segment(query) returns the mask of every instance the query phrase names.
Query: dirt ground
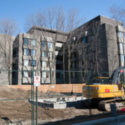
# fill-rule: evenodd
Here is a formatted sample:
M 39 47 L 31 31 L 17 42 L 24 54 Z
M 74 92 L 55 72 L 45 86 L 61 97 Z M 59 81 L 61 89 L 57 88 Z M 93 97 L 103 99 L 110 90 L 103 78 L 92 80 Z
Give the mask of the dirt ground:
M 14 89 L 10 88 L 7 86 L 0 86 L 0 125 L 5 125 L 8 123 L 12 123 L 18 121 L 22 121 L 31 120 L 32 109 L 31 105 L 27 99 L 31 97 L 31 93 L 30 91 L 26 91 L 18 89 Z M 89 110 L 87 109 L 78 109 L 71 107 L 73 108 L 60 109 L 60 110 L 49 108 L 44 108 L 38 107 L 38 119 L 45 121 L 59 120 L 68 119 L 78 116 L 89 116 L 90 114 Z M 44 94 L 39 92 L 39 96 L 42 97 L 53 96 L 51 95 L 55 93 L 52 93 Z M 92 114 L 101 114 L 103 113 L 97 110 L 98 109 L 94 109 L 90 111 L 92 111 Z

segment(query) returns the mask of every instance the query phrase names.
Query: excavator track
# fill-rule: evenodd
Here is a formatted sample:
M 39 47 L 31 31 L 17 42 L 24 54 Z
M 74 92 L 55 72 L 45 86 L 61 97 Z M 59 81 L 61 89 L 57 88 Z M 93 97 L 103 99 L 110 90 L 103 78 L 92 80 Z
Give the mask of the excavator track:
M 116 108 L 116 110 L 120 110 L 121 108 L 125 107 L 125 100 L 121 99 L 111 99 L 107 100 L 104 100 L 100 101 L 98 105 L 98 109 L 104 111 L 111 111 L 111 104 L 115 104 Z

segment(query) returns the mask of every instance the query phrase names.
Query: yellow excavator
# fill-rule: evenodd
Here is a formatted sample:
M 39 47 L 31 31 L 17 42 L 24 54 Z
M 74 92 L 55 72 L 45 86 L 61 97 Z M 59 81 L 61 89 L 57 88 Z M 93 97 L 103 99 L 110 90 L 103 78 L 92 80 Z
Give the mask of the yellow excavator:
M 125 81 L 125 67 L 121 67 L 115 70 L 114 71 L 111 76 L 112 77 L 98 77 L 94 78 L 91 84 L 87 84 L 83 86 L 83 96 L 87 98 L 89 101 L 90 99 L 91 105 L 97 104 L 96 105 L 100 110 L 109 111 L 111 110 L 110 106 L 112 105 L 110 104 L 115 104 L 117 109 L 119 109 L 123 107 L 124 107 L 125 98 L 124 97 Z

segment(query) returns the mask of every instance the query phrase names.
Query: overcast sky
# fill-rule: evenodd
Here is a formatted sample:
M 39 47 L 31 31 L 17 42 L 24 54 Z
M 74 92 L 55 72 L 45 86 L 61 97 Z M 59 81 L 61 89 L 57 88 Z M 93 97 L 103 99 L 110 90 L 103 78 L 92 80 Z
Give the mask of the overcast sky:
M 26 20 L 26 19 L 29 15 L 33 14 L 38 11 L 40 10 L 41 11 L 47 8 L 58 7 L 58 6 L 62 6 L 65 11 L 67 11 L 72 8 L 74 8 L 78 10 L 80 14 L 80 16 L 82 16 L 86 18 L 86 22 L 87 21 L 99 15 L 102 15 L 107 17 L 111 17 L 110 11 L 109 11 L 111 6 L 112 7 L 113 5 L 124 6 L 124 0 L 0 0 L 0 19 L 4 19 L 8 18 L 15 19 L 17 22 L 19 26 L 20 32 L 24 32 L 24 27 Z

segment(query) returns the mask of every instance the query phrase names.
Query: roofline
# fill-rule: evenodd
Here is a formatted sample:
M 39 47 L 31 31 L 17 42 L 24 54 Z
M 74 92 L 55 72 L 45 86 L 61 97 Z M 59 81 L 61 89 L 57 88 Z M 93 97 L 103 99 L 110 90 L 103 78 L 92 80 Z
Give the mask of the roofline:
M 41 31 L 45 31 L 53 33 L 57 33 L 65 35 L 68 35 L 69 33 L 64 32 L 56 30 L 48 29 L 50 28 L 45 28 L 37 26 L 33 26 L 33 27 L 30 28 L 32 29 L 29 29 L 28 33 L 30 30 L 36 29 Z
M 102 18 L 100 17 L 105 18 L 106 18 L 110 20 L 114 21 L 121 25 L 122 25 L 124 24 L 120 21 L 116 20 L 112 18 L 107 17 L 105 16 L 99 15 L 89 20 L 85 23 L 79 26 L 73 30 L 69 32 L 64 32 L 60 31 L 47 28 L 43 27 L 35 26 L 31 27 L 31 30 L 30 28 L 28 32 L 33 29 L 36 29 L 41 31 L 45 31 L 53 33 L 57 33 L 65 35 L 67 35 L 73 32 L 83 26 L 88 24 L 89 23 L 90 23 L 95 20 L 98 19 L 100 20 Z
M 89 20 L 83 24 L 71 31 L 70 32 L 70 33 L 73 32 L 78 29 L 85 25 L 86 25 L 97 19 L 101 19 L 101 17 L 104 18 L 106 18 L 113 21 L 117 22 L 119 24 L 123 25 L 123 23 L 119 21 L 112 18 L 107 17 L 105 16 L 99 15 Z
M 12 37 L 13 39 L 17 37 L 15 36 L 4 34 L 0 34 L 0 36 L 4 37 L 5 36 Z
M 113 18 L 107 17 L 108 16 L 99 15 L 98 16 L 109 19 L 110 20 L 114 21 L 122 25 L 124 24 L 120 21 Z

